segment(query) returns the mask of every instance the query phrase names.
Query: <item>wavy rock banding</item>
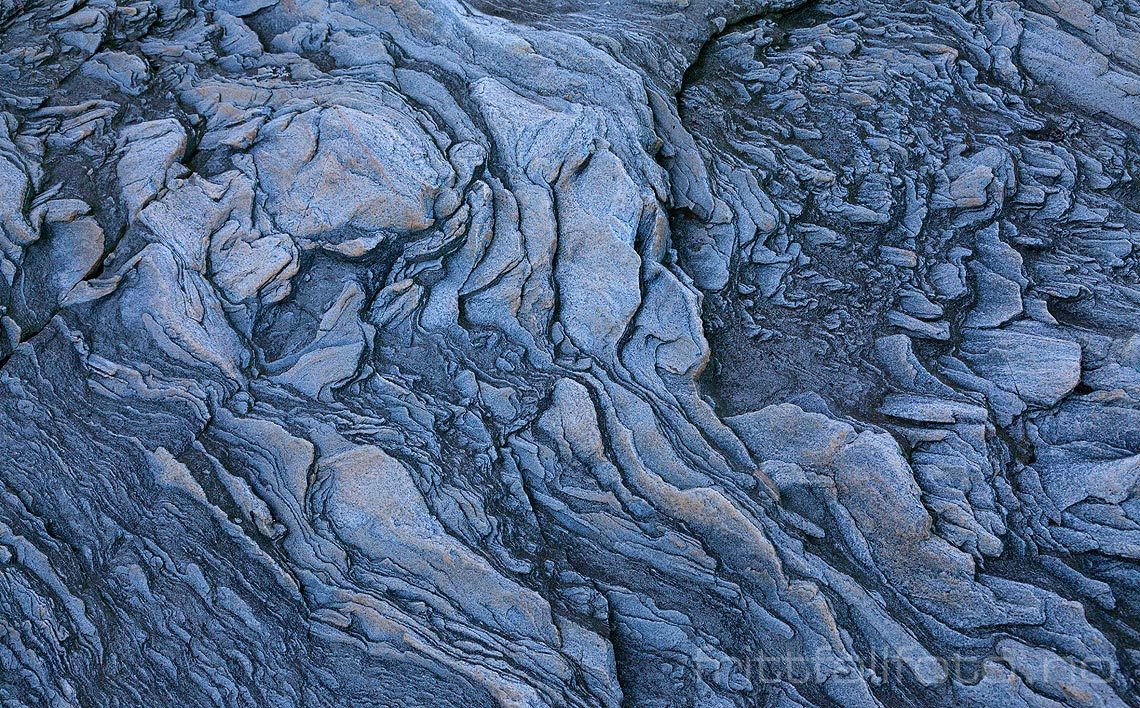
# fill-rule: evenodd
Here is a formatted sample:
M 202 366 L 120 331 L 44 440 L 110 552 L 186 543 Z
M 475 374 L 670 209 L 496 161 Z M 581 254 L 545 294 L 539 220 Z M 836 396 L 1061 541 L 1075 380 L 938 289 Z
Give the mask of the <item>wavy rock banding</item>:
M 1130 0 L 1044 0 L 960 2 L 654 0 L 506 3 L 495 0 L 0 0 L 0 703 L 16 706 L 1140 706 L 1140 9 Z

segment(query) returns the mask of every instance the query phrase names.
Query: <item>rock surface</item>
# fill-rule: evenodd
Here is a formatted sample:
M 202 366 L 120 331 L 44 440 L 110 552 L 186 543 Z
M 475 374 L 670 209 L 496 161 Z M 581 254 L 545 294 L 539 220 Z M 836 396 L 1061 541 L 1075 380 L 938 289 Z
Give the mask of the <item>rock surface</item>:
M 0 0 L 0 704 L 18 706 L 1140 706 L 1140 7 L 1132 0 L 620 0 L 401 0 Z

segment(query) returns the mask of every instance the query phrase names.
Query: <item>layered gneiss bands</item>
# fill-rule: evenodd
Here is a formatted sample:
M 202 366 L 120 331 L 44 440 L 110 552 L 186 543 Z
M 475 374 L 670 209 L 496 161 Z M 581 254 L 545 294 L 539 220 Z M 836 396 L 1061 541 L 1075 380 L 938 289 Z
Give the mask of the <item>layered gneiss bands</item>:
M 32 704 L 413 705 L 1045 704 L 1066 694 L 1111 704 L 1131 695 L 1114 646 L 1036 576 L 979 569 L 1015 538 L 1003 525 L 1016 499 L 1023 518 L 1048 511 L 989 467 L 1014 421 L 1035 420 L 1038 439 L 1061 442 L 1064 402 L 1078 377 L 1097 391 L 1126 376 L 1127 345 L 1072 343 L 1052 329 L 1007 321 L 1033 309 L 1004 224 L 984 224 L 1006 169 L 991 151 L 958 150 L 896 209 L 889 177 L 830 188 L 825 163 L 763 141 L 787 139 L 783 116 L 722 140 L 716 119 L 686 131 L 672 103 L 685 67 L 748 29 L 732 22 L 778 9 L 697 3 L 550 8 L 530 28 L 448 3 L 370 5 L 228 0 L 209 5 L 145 2 L 20 9 L 3 32 L 8 74 L 34 79 L 5 92 L 9 184 L 4 273 L 34 284 L 57 317 L 31 328 L 10 305 L 12 355 L 2 369 L 5 481 L 3 603 L 21 623 L 4 637 L 4 698 Z M 754 311 L 797 302 L 819 285 L 858 314 L 831 328 L 893 381 L 879 412 L 894 435 L 837 419 L 817 395 L 783 406 L 735 392 L 726 427 L 695 384 L 709 357 L 700 303 L 732 282 L 753 288 L 746 328 L 778 329 Z M 932 282 L 976 293 L 944 305 L 905 273 L 926 254 L 891 228 L 912 226 L 922 207 L 945 211 L 946 245 L 967 233 L 977 253 L 953 255 Z M 868 332 L 878 295 L 908 282 L 893 320 L 914 338 L 955 344 L 966 370 L 928 372 L 930 350 L 902 334 L 876 339 Z M 1066 507 L 1129 493 L 1127 466 L 1092 466 Z M 938 114 L 916 90 L 880 94 L 898 132 Z M 1107 605 L 1131 598 L 1127 571 L 1067 577 Z M 855 17 L 820 41 L 829 55 L 849 58 L 875 21 Z M 1048 219 L 1073 185 L 1034 152 Z M 774 76 L 761 70 L 727 83 L 797 107 L 796 90 L 759 87 Z M 806 286 L 804 244 L 841 250 Z M 945 70 L 893 54 L 873 60 L 879 73 Z M 868 149 L 843 132 L 841 161 L 860 171 Z M 817 307 L 797 319 L 802 341 L 833 320 Z M 1028 472 L 1055 498 L 1062 459 Z M 784 180 L 748 181 L 767 155 Z M 1039 362 L 1009 372 L 993 350 Z M 801 218 L 821 209 L 867 228 Z M 879 23 L 906 35 L 923 16 Z M 1106 189 L 1120 189 L 1119 169 L 1105 158 Z M 814 32 L 817 15 L 778 21 Z M 59 34 L 40 40 L 30 30 L 51 20 Z M 944 132 L 960 134 L 978 124 L 947 119 Z M 842 263 L 867 267 L 849 288 Z M 970 675 L 939 663 L 961 655 Z M 1097 538 L 1128 550 L 1128 534 Z M 114 239 L 96 239 L 87 212 Z M 764 239 L 737 236 L 752 223 Z
M 1118 27 L 1080 3 L 1021 11 L 1003 3 L 983 6 L 976 16 L 935 8 L 928 13 L 849 15 L 850 8 L 826 3 L 733 31 L 709 45 L 680 98 L 683 120 L 707 150 L 717 194 L 732 207 L 731 218 L 701 219 L 684 210 L 673 220 L 683 266 L 706 291 L 705 312 L 713 353 L 705 384 L 721 412 L 731 414 L 786 400 L 819 412 L 837 411 L 888 430 L 903 444 L 936 533 L 980 560 L 986 573 L 1059 590 L 1115 645 L 1124 676 L 1135 667 L 1134 585 L 1116 569 L 1134 563 L 1135 440 L 1086 425 L 1058 438 L 1057 416 L 1072 424 L 1086 416 L 1113 421 L 1112 428 L 1134 429 L 1137 375 L 1133 359 L 1135 307 L 1137 216 L 1120 194 L 1131 186 L 1136 147 L 1133 116 L 1069 115 L 1067 91 L 1082 68 L 1047 66 L 1036 52 L 1047 36 L 1059 42 L 1090 42 L 1090 28 L 1135 39 L 1135 28 Z M 1113 90 L 1090 79 L 1081 107 L 1112 103 Z M 1110 74 L 1129 73 L 1129 49 L 1117 50 L 1106 61 Z M 1059 13 L 1064 31 L 1039 11 Z M 1123 691 L 1128 682 L 1108 676 Z

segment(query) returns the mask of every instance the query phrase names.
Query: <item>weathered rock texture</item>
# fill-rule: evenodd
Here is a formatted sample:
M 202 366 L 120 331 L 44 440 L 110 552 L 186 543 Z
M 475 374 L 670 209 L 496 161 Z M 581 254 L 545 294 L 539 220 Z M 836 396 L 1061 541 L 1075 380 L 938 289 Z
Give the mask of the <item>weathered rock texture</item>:
M 1140 706 L 1140 5 L 1134 0 L 819 0 L 467 0 L 0 0 L 0 704 L 7 706 Z

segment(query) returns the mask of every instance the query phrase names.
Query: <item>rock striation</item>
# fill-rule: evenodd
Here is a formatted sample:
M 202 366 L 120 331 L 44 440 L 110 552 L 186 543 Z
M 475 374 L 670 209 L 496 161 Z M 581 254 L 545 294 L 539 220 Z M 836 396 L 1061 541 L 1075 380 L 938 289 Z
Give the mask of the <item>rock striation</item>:
M 533 0 L 0 0 L 0 704 L 7 706 L 765 706 L 1140 706 L 1140 6 L 1133 0 Z

